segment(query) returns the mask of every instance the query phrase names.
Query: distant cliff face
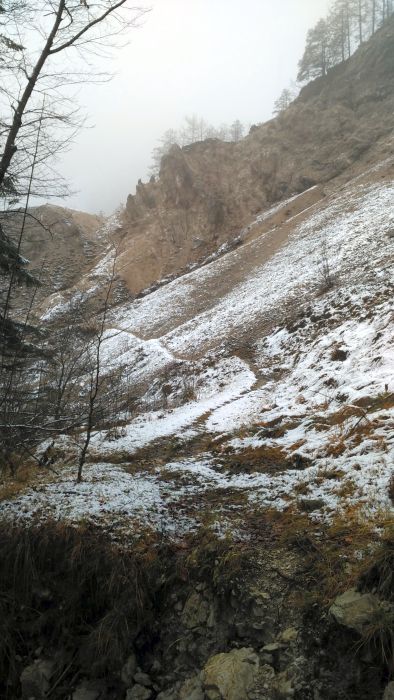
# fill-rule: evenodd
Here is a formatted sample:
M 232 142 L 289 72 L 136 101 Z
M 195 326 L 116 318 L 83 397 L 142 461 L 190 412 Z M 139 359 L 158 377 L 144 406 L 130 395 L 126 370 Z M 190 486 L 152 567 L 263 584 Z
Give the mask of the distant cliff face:
M 252 129 L 248 137 L 237 143 L 226 143 L 211 139 L 182 148 L 175 146 L 163 160 L 158 181 L 138 185 L 135 196 L 129 195 L 123 216 L 123 234 L 119 269 L 130 290 L 135 294 L 166 276 L 178 274 L 190 264 L 202 261 L 222 244 L 235 238 L 254 215 L 277 201 L 303 191 L 316 184 L 326 182 L 347 170 L 393 129 L 394 95 L 394 22 L 390 22 L 346 62 L 336 67 L 324 78 L 318 79 L 303 89 L 298 99 L 283 113 L 275 119 Z
M 41 280 L 41 285 L 37 292 L 37 299 L 44 297 L 49 293 L 67 288 L 75 284 L 90 267 L 93 261 L 101 252 L 100 229 L 104 223 L 103 217 L 89 214 L 47 204 L 30 209 L 24 228 L 22 250 L 24 255 L 30 262 L 30 271 Z M 23 213 L 14 213 L 7 216 L 7 232 L 17 240 L 19 235 L 23 219 Z M 26 291 L 22 287 L 19 292 L 23 296 Z

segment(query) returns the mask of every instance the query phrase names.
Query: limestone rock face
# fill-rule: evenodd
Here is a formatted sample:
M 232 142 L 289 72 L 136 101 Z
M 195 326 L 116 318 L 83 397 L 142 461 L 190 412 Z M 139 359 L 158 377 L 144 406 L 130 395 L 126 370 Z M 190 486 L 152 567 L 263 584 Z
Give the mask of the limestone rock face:
M 354 589 L 350 589 L 341 595 L 337 597 L 330 609 L 330 613 L 338 623 L 361 634 L 366 627 L 375 619 L 379 609 L 379 602 L 377 598 L 371 594 L 361 594 Z
M 202 678 L 203 686 L 207 700 L 248 700 L 250 693 L 253 689 L 259 661 L 257 656 L 251 648 L 234 649 L 228 653 L 222 653 L 214 656 L 209 659 L 203 671 Z
M 305 87 L 298 98 L 279 116 L 252 129 L 247 137 L 234 144 L 210 138 L 181 148 L 175 144 L 162 161 L 159 180 L 138 184 L 135 195 L 129 195 L 122 219 L 123 226 L 119 269 L 130 291 L 137 294 L 161 279 L 182 273 L 191 264 L 197 264 L 211 255 L 222 245 L 234 240 L 257 213 L 269 209 L 274 203 L 328 181 L 349 171 L 349 178 L 355 164 L 392 131 L 392 117 L 394 106 L 394 73 L 392 69 L 394 50 L 394 22 L 387 22 L 384 28 L 362 47 L 347 61 Z

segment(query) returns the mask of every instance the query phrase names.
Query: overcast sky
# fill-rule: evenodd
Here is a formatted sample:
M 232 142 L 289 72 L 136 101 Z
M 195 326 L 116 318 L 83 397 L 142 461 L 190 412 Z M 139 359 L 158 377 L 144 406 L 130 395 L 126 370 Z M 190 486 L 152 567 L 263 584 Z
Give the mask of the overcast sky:
M 139 178 L 146 179 L 153 147 L 166 129 L 179 127 L 185 115 L 197 114 L 216 126 L 224 122 L 230 123 L 237 118 L 247 124 L 265 121 L 271 117 L 274 100 L 296 75 L 308 28 L 326 13 L 329 0 L 181 0 L 150 0 L 151 9 L 140 28 L 131 30 L 129 45 L 118 52 L 110 67 L 116 74 L 111 83 L 84 87 L 79 98 L 89 116 L 92 128 L 81 131 L 71 151 L 64 156 L 58 168 L 68 179 L 72 188 L 79 192 L 64 202 L 65 206 L 92 212 L 110 213 L 132 193 Z

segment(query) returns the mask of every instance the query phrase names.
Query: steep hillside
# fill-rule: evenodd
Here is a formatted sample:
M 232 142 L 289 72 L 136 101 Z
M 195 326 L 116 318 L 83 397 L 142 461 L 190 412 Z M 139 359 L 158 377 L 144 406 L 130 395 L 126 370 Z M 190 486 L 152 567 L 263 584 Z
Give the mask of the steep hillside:
M 354 502 L 366 502 L 371 509 L 387 506 L 392 457 L 394 340 L 392 311 L 394 223 L 394 156 L 390 157 L 307 209 L 303 214 L 254 239 L 217 260 L 170 283 L 139 300 L 124 303 L 114 309 L 108 322 L 104 366 L 127 366 L 139 402 L 138 415 L 125 426 L 123 421 L 116 440 L 105 432 L 94 437 L 94 461 L 133 460 L 136 453 L 152 445 L 153 454 L 165 449 L 169 437 L 177 439 L 181 458 L 171 466 L 177 473 L 192 474 L 193 489 L 205 489 L 239 488 L 256 500 L 280 509 L 299 500 L 297 487 L 304 483 L 319 513 L 336 512 Z M 157 496 L 161 502 L 161 469 L 148 476 L 149 484 L 157 483 Z M 176 479 L 171 487 L 165 483 L 165 491 L 174 489 L 182 502 L 183 494 Z M 54 306 L 51 317 L 60 317 L 67 307 Z M 129 501 L 132 508 L 140 508 L 146 496 Z M 182 509 L 168 512 L 169 519 L 181 517 Z M 249 462 L 247 478 L 243 473 L 243 453 Z M 372 489 L 370 481 L 378 468 L 380 476 Z M 338 495 L 342 478 L 350 489 Z M 239 476 L 233 475 L 232 463 L 238 463 Z M 324 475 L 336 470 L 339 480 Z M 277 208 L 268 217 L 278 218 Z M 201 438 L 204 454 L 198 453 Z M 364 464 L 358 472 L 353 465 Z
M 250 135 L 237 144 L 210 140 L 182 148 L 174 147 L 163 161 L 158 182 L 138 185 L 136 195 L 129 195 L 123 219 L 121 273 L 134 294 L 167 276 L 177 274 L 191 264 L 203 261 L 225 243 L 230 243 L 239 236 L 254 215 L 268 208 L 275 202 L 301 192 L 317 184 L 327 182 L 342 173 L 352 174 L 352 167 L 363 157 L 365 161 L 379 149 L 379 140 L 393 131 L 392 117 L 394 106 L 394 23 L 392 20 L 347 61 L 306 87 L 296 101 L 279 117 L 252 129 Z
M 38 298 L 44 298 L 55 290 L 67 289 L 77 282 L 80 278 L 92 265 L 92 261 L 102 254 L 105 235 L 105 221 L 102 217 L 47 204 L 29 210 L 24 226 L 22 245 L 23 255 L 29 260 L 31 272 L 42 281 L 42 286 L 38 292 Z M 23 211 L 5 215 L 7 232 L 18 241 L 24 218 Z

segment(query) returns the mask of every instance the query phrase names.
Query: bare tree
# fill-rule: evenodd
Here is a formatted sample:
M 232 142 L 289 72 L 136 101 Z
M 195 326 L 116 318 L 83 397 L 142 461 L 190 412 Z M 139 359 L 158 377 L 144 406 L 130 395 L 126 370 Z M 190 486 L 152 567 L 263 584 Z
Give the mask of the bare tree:
M 319 285 L 319 289 L 321 293 L 325 293 L 334 287 L 335 283 L 335 278 L 332 271 L 330 263 L 328 248 L 327 238 L 325 235 L 322 239 L 319 252 L 318 269 Z
M 231 124 L 230 129 L 231 140 L 235 142 L 236 142 L 240 141 L 243 137 L 244 133 L 244 127 L 242 123 L 241 123 L 239 119 L 237 119 Z
M 0 272 L 7 291 L 2 296 L 0 310 L 1 335 L 7 338 L 7 328 L 14 328 L 9 315 L 12 294 L 16 281 L 29 278 L 24 270 L 23 249 L 23 231 L 30 199 L 38 194 L 49 196 L 66 193 L 67 189 L 53 170 L 53 160 L 71 141 L 77 128 L 83 123 L 71 91 L 71 86 L 89 80 L 108 79 L 108 75 L 87 68 L 86 62 L 92 53 L 119 44 L 119 39 L 130 26 L 135 26 L 145 10 L 127 6 L 127 0 L 97 0 L 92 4 L 78 0 L 60 0 L 54 5 L 51 0 L 44 0 L 40 3 L 35 0 L 6 0 L 0 14 L 0 202 L 5 210 L 24 197 L 23 221 L 16 245 L 7 233 L 7 219 L 3 217 L 0 223 Z
M 88 351 L 89 365 L 88 392 L 86 423 L 86 430 L 78 463 L 78 471 L 77 478 L 78 482 L 82 482 L 82 472 L 94 427 L 97 419 L 96 413 L 97 409 L 97 404 L 103 385 L 102 348 L 105 338 L 107 317 L 110 306 L 111 297 L 116 275 L 117 249 L 114 244 L 113 260 L 104 299 L 100 318 L 93 334 L 93 339 Z
M 81 70 L 78 60 L 98 51 L 102 47 L 116 44 L 117 39 L 128 28 L 135 25 L 144 12 L 141 8 L 127 8 L 127 0 L 107 0 L 90 3 L 78 0 L 59 0 L 55 5 L 49 0 L 39 3 L 35 0 L 25 0 L 22 13 L 20 7 L 11 6 L 5 14 L 3 32 L 5 49 L 0 66 L 2 81 L 0 91 L 1 150 L 0 155 L 0 192 L 6 179 L 11 180 L 20 192 L 24 174 L 31 169 L 31 143 L 35 141 L 37 126 L 40 119 L 46 139 L 42 140 L 40 156 L 38 162 L 42 165 L 47 164 L 51 156 L 69 143 L 70 134 L 58 135 L 62 125 L 73 128 L 79 125 L 73 99 L 70 95 L 69 86 L 89 79 L 89 70 Z M 38 186 L 38 192 L 47 187 L 49 174 L 41 170 Z M 96 80 L 104 76 L 90 73 L 91 77 Z M 41 115 L 44 95 L 44 109 Z
M 288 108 L 295 98 L 296 95 L 294 91 L 289 88 L 285 88 L 282 92 L 278 99 L 274 102 L 274 114 L 277 115 L 283 112 Z
M 70 378 L 65 365 L 57 387 L 58 403 L 54 408 L 50 394 L 52 387 L 48 381 L 51 350 L 46 347 L 43 359 L 38 360 L 37 349 L 28 341 L 33 330 L 30 319 L 34 298 L 33 291 L 26 313 L 11 314 L 15 286 L 21 281 L 33 281 L 25 268 L 27 262 L 23 257 L 23 236 L 30 198 L 44 193 L 48 196 L 67 191 L 53 170 L 53 158 L 68 146 L 82 120 L 75 103 L 72 86 L 90 79 L 96 81 L 109 79 L 110 75 L 91 68 L 91 57 L 97 57 L 122 44 L 127 29 L 137 24 L 147 10 L 128 5 L 128 0 L 96 0 L 92 3 L 81 0 L 44 0 L 40 3 L 35 0 L 1 0 L 0 5 L 0 202 L 4 211 L 14 208 L 23 196 L 25 205 L 19 210 L 23 221 L 16 240 L 11 239 L 7 231 L 8 218 L 2 216 L 0 223 L 0 336 L 1 340 L 0 395 L 1 420 L 0 433 L 0 451 L 5 462 L 12 460 L 10 455 L 26 448 L 29 443 L 57 431 L 64 422 L 60 410 Z

